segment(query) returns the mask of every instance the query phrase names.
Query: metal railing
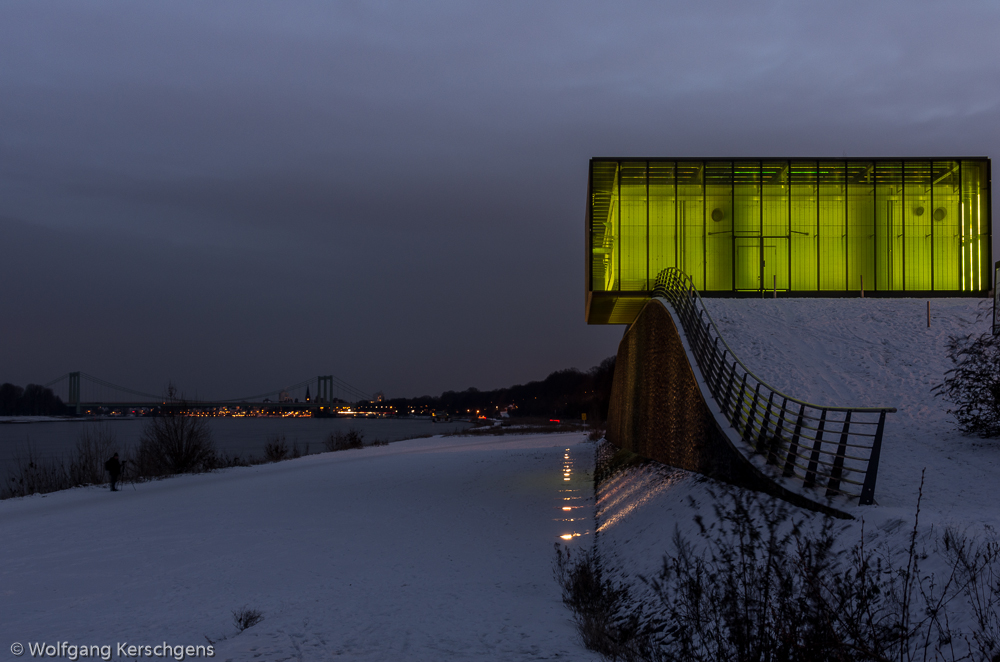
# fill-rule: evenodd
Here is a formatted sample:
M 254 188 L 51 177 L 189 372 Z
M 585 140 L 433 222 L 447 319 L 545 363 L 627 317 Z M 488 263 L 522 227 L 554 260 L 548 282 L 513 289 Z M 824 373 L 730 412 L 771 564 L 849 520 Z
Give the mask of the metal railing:
M 679 269 L 669 268 L 660 272 L 655 282 L 654 297 L 661 297 L 671 303 L 680 320 L 701 373 L 717 404 L 732 426 L 752 451 L 765 457 L 768 464 L 776 466 L 785 478 L 801 480 L 803 487 L 825 489 L 826 496 L 842 495 L 858 499 L 861 505 L 873 504 L 886 413 L 896 412 L 895 408 L 828 407 L 812 404 L 789 396 L 769 386 L 753 374 L 735 355 L 722 338 L 691 279 Z

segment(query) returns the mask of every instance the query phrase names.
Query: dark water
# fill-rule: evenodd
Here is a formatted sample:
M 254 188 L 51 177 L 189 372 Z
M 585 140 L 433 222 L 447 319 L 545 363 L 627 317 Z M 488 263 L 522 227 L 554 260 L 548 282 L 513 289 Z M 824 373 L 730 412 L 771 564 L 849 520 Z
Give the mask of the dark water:
M 353 428 L 363 433 L 366 445 L 375 440 L 395 441 L 415 437 L 441 434 L 469 427 L 468 423 L 433 423 L 425 419 L 271 418 L 202 418 L 209 425 L 217 451 L 227 455 L 262 456 L 265 445 L 273 435 L 282 434 L 290 448 L 295 442 L 304 455 L 307 445 L 310 453 L 324 452 L 323 442 L 333 431 L 345 432 Z M 44 460 L 69 458 L 74 452 L 78 439 L 87 426 L 103 426 L 114 433 L 121 449 L 125 450 L 138 443 L 143 427 L 149 419 L 137 418 L 114 418 L 98 421 L 78 419 L 74 420 L 0 424 L 0 481 L 6 476 L 9 465 L 19 456 L 24 457 L 29 445 L 34 457 Z

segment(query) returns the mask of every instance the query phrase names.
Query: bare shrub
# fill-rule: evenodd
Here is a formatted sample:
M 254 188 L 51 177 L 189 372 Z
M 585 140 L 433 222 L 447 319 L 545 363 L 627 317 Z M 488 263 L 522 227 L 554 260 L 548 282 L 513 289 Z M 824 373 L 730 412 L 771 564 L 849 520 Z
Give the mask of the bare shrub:
M 143 429 L 140 442 L 134 460 L 139 475 L 150 477 L 210 470 L 218 466 L 218 459 L 208 426 L 201 418 L 182 415 L 152 417 Z
M 9 466 L 5 485 L 0 494 L 0 498 L 8 498 L 26 496 L 37 493 L 42 494 L 69 488 L 73 485 L 63 463 L 58 460 L 46 460 L 38 457 L 32 446 L 28 445 L 25 450 L 17 452 Z
M 600 441 L 605 438 L 605 429 L 602 427 L 593 427 L 588 434 L 588 440 L 595 442 Z
M 327 451 L 339 451 L 351 449 L 359 449 L 363 447 L 363 443 L 364 433 L 354 428 L 350 428 L 347 432 L 338 431 L 331 433 L 324 443 L 324 445 Z
M 654 643 L 649 633 L 642 629 L 638 616 L 622 617 L 629 600 L 628 587 L 614 585 L 611 581 L 602 579 L 601 569 L 594 549 L 580 551 L 574 556 L 570 550 L 556 543 L 555 577 L 562 589 L 563 602 L 572 611 L 584 644 L 589 649 L 599 652 L 608 659 L 629 662 L 636 660 L 657 659 Z
M 1000 337 L 988 332 L 977 337 L 969 336 L 951 337 L 948 344 L 949 356 L 955 367 L 947 372 L 948 377 L 932 390 L 954 404 L 956 408 L 947 411 L 955 416 L 960 428 L 964 433 L 981 437 L 1000 437 Z
M 837 542 L 842 531 L 827 517 L 815 534 L 782 502 L 764 501 L 754 493 L 731 489 L 716 497 L 716 520 L 709 525 L 696 516 L 699 531 L 697 544 L 675 532 L 673 551 L 664 556 L 660 572 L 644 581 L 652 588 L 655 604 L 634 605 L 626 588 L 601 579 L 599 562 L 590 551 L 572 560 L 557 550 L 557 577 L 587 646 L 614 660 L 757 661 L 810 662 L 814 660 L 859 661 L 972 660 L 978 662 L 1000 661 L 1000 543 L 994 540 L 972 540 L 950 529 L 934 540 L 935 550 L 945 563 L 946 572 L 938 574 L 921 569 L 930 553 L 917 547 L 920 503 L 906 550 L 886 549 L 876 554 L 865 547 L 864 537 L 848 550 Z
M 262 612 L 257 609 L 250 608 L 245 605 L 232 611 L 234 624 L 240 632 L 252 627 L 262 621 L 264 617 Z
M 277 462 L 286 458 L 289 454 L 289 448 L 284 435 L 276 434 L 269 437 L 264 449 L 264 454 L 266 462 Z
M 302 452 L 300 450 L 296 439 L 293 443 L 290 453 L 290 457 L 294 459 L 302 456 Z
M 104 465 L 107 460 L 120 450 L 115 430 L 106 422 L 92 424 L 85 424 L 79 436 L 76 446 L 76 452 L 68 467 L 69 479 L 73 485 L 103 484 L 107 482 L 108 475 Z

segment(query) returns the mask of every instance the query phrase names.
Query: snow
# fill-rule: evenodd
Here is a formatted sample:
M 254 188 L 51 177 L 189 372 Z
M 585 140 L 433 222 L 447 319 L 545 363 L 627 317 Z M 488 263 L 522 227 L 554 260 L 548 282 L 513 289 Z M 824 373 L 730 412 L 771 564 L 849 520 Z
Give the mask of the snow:
M 141 484 L 113 494 L 93 487 L 0 502 L 0 642 L 140 643 L 214 644 L 218 660 L 449 660 L 600 659 L 583 648 L 552 575 L 553 544 L 598 545 L 608 579 L 632 585 L 639 607 L 650 592 L 640 578 L 656 575 L 676 529 L 693 536 L 695 514 L 711 521 L 719 485 L 684 471 L 648 466 L 625 472 L 603 485 L 594 536 L 591 470 L 594 447 L 576 434 L 430 438 Z M 887 419 L 875 506 L 852 508 L 857 520 L 842 524 L 846 546 L 857 541 L 864 521 L 867 545 L 901 546 L 912 527 L 921 472 L 927 469 L 921 513 L 922 546 L 948 525 L 975 537 L 1000 531 L 1000 507 L 994 493 L 1000 481 L 1000 442 L 962 437 L 947 410 L 948 404 L 930 392 L 951 366 L 945 350 L 949 336 L 983 332 L 989 327 L 988 302 L 975 299 L 933 299 L 928 329 L 925 300 L 899 299 L 710 299 L 705 301 L 724 338 L 751 370 L 777 389 L 818 404 L 897 407 Z M 264 611 L 263 622 L 239 634 L 232 623 L 231 611 L 245 605 Z M 820 516 L 800 511 L 816 524 Z
M 409 440 L 378 447 L 309 456 L 290 461 L 125 486 L 121 492 L 85 488 L 0 502 L 0 644 L 65 641 L 78 645 L 157 644 L 214 646 L 216 660 L 457 660 L 600 659 L 583 648 L 552 573 L 553 547 L 562 535 L 582 534 L 567 544 L 589 544 L 593 447 L 580 433 L 482 438 L 456 437 Z M 232 611 L 245 605 L 263 611 L 265 620 L 239 634 L 232 623 Z
M 924 503 L 928 523 L 950 524 L 981 523 L 1000 528 L 1000 509 L 993 488 L 1000 480 L 1000 442 L 962 436 L 948 410 L 950 404 L 930 391 L 952 366 L 947 354 L 949 336 L 985 333 L 991 328 L 991 300 L 975 299 L 931 299 L 931 326 L 927 328 L 927 299 L 707 299 L 706 304 L 724 339 L 747 366 L 770 385 L 792 396 L 819 404 L 854 406 L 892 406 L 899 410 L 887 417 L 875 497 L 881 511 L 910 515 L 915 507 L 921 471 L 926 468 Z M 867 512 L 866 506 L 854 514 Z
M 705 299 L 706 306 L 727 343 L 752 371 L 773 387 L 799 398 L 819 404 L 857 406 L 895 406 L 898 412 L 887 416 L 875 506 L 855 506 L 848 511 L 857 519 L 837 524 L 841 545 L 846 548 L 860 541 L 863 527 L 866 547 L 887 553 L 904 551 L 913 527 L 922 470 L 927 469 L 920 512 L 919 550 L 931 554 L 924 562 L 925 570 L 946 576 L 943 559 L 934 544 L 947 526 L 973 539 L 996 539 L 1000 528 L 1000 507 L 995 490 L 1000 481 L 1000 441 L 964 437 L 947 411 L 949 404 L 930 392 L 952 366 L 946 348 L 950 336 L 982 333 L 990 329 L 991 302 L 978 299 L 932 299 L 931 326 L 927 327 L 927 300 L 899 299 Z M 673 553 L 675 531 L 697 546 L 697 516 L 708 526 L 718 522 L 714 509 L 728 487 L 692 473 L 658 465 L 648 465 L 623 471 L 602 484 L 597 504 L 597 546 L 606 578 L 631 590 L 630 608 L 640 611 L 657 608 L 647 581 L 658 573 L 665 553 Z M 805 520 L 806 531 L 820 527 L 821 516 L 791 507 L 796 517 Z M 758 494 L 760 503 L 776 505 L 778 500 Z

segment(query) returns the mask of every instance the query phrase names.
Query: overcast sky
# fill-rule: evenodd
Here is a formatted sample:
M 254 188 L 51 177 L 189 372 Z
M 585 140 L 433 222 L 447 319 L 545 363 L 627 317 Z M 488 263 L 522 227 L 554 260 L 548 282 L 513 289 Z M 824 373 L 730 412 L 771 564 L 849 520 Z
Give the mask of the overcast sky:
M 390 397 L 512 385 L 567 367 L 589 368 L 615 352 L 624 327 L 584 324 L 584 219 L 588 159 L 593 156 L 867 156 L 996 155 L 1000 133 L 1000 2 L 952 2 L 544 2 L 48 2 L 0 1 L 0 381 L 43 383 L 73 369 L 156 394 L 170 381 L 202 397 L 236 397 L 331 373 L 367 392 L 383 389 Z

